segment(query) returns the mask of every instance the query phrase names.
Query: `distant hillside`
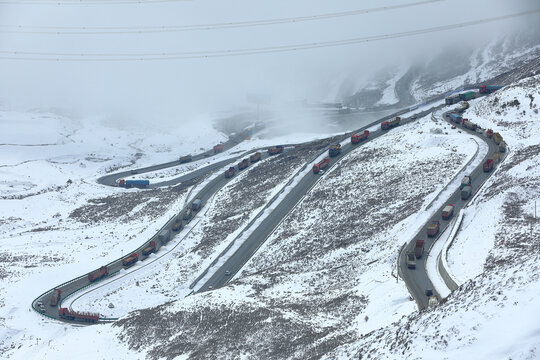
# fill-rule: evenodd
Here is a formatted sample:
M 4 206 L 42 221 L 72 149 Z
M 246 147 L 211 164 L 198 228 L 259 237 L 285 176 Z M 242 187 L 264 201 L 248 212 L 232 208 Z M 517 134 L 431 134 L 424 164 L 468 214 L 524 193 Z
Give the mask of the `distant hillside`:
M 376 74 L 373 79 L 353 95 L 345 99 L 344 103 L 349 106 L 373 110 L 408 106 L 446 92 L 465 86 L 473 86 L 480 83 L 499 84 L 509 84 L 540 72 L 540 38 L 534 34 L 522 34 L 511 36 L 492 42 L 481 48 L 468 48 L 448 49 L 423 63 L 418 63 L 411 66 L 403 72 L 402 76 L 392 81 L 392 76 L 400 71 L 396 69 L 387 69 Z M 385 93 L 394 92 L 397 98 L 392 102 L 384 101 Z

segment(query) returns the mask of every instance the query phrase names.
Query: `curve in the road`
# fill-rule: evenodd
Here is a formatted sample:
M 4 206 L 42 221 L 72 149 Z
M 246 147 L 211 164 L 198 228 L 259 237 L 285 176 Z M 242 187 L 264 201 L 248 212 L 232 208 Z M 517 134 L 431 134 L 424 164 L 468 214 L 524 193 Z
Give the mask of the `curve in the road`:
M 118 186 L 117 180 L 126 177 L 136 174 L 140 174 L 177 166 L 181 164 L 180 160 L 175 160 L 169 162 L 131 170 L 106 175 L 97 179 L 98 184 L 113 186 Z M 205 174 L 213 170 L 221 167 L 238 159 L 241 155 L 239 156 L 216 162 L 210 165 L 194 171 L 190 173 L 172 180 L 156 183 L 152 183 L 147 187 L 152 188 L 170 185 L 174 185 L 178 183 L 192 179 Z M 231 136 L 226 142 L 222 143 L 223 149 L 222 151 L 226 151 L 241 143 L 247 136 L 246 132 Z M 191 161 L 196 161 L 208 158 L 216 154 L 212 149 L 193 156 Z
M 94 282 L 89 281 L 87 273 L 51 289 L 34 300 L 31 307 L 43 315 L 53 318 L 59 319 L 58 312 L 62 301 L 73 294 L 89 286 L 102 282 L 105 278 Z M 140 261 L 146 260 L 150 255 L 143 255 L 142 250 L 149 245 L 150 242 L 154 241 L 156 245 L 156 252 L 158 252 L 162 246 L 168 243 L 178 234 L 182 232 L 181 230 L 177 233 L 173 231 L 172 227 L 175 222 L 181 222 L 183 230 L 189 222 L 198 214 L 196 212 L 190 219 L 183 219 L 182 215 L 191 204 L 188 204 L 177 214 L 167 221 L 167 222 L 157 233 L 135 250 L 129 253 L 137 253 Z M 193 197 L 201 200 L 203 205 L 218 191 L 233 178 L 225 178 L 221 173 L 207 184 Z M 106 278 L 109 278 L 123 269 L 122 260 L 127 256 L 123 256 L 105 265 L 108 268 L 109 274 Z M 51 307 L 47 305 L 55 289 L 60 289 L 62 295 L 61 300 L 57 306 Z M 170 238 L 162 243 L 159 238 L 159 234 L 164 230 L 168 231 Z M 261 161 L 269 156 L 265 153 L 261 157 Z M 39 302 L 46 305 L 42 308 L 38 306 Z M 107 320 L 100 317 L 100 321 Z M 45 310 L 39 312 L 40 308 Z M 238 171 L 237 165 L 235 168 Z
M 274 208 L 271 214 L 261 221 L 258 226 L 247 238 L 242 244 L 224 263 L 199 289 L 199 291 L 208 291 L 226 285 L 231 279 L 245 264 L 274 231 L 277 227 L 317 182 L 321 178 L 308 172 L 290 191 L 288 195 L 278 204 Z M 387 131 L 379 129 L 370 133 L 368 139 L 357 145 L 352 145 L 350 142 L 341 147 L 341 154 L 335 157 L 330 157 L 330 164 L 329 169 L 341 160 L 346 155 L 354 149 L 385 134 Z M 401 125 L 409 123 L 434 111 L 443 107 L 443 104 L 424 111 L 412 117 L 401 120 Z M 355 131 L 360 132 L 380 122 L 380 120 Z M 322 156 L 322 153 L 316 156 Z
M 269 217 L 265 219 L 251 236 L 243 244 L 227 262 L 226 266 L 234 264 L 231 269 L 239 270 L 249 259 L 283 218 L 297 203 L 318 177 L 306 176 L 276 208 Z M 61 301 L 82 289 L 95 284 L 99 282 L 90 283 L 87 273 L 74 279 L 64 283 L 42 294 L 32 302 L 32 309 L 42 315 L 63 321 L 72 322 L 59 317 L 58 312 Z M 229 181 L 222 176 L 218 176 L 207 184 L 195 197 L 201 199 L 203 204 Z M 172 218 L 151 238 L 134 251 L 139 254 L 139 260 L 145 260 L 148 256 L 142 255 L 142 251 L 151 241 L 155 241 L 157 252 L 162 245 L 158 238 L 158 234 L 167 229 L 172 234 L 172 225 L 185 210 L 185 207 L 180 213 Z M 105 185 L 116 186 L 116 179 L 131 174 L 131 172 L 122 172 L 101 177 L 98 181 Z M 117 273 L 123 268 L 122 260 L 126 257 L 122 257 L 108 264 L 110 277 Z M 58 305 L 53 307 L 48 306 L 49 300 L 55 289 L 62 289 L 62 298 Z M 153 171 L 167 167 L 179 165 L 177 161 L 136 170 L 139 173 Z M 360 131 L 384 120 L 406 113 L 410 109 L 405 109 L 373 122 L 363 128 L 355 130 L 354 132 Z M 343 146 L 341 155 L 333 159 L 332 165 L 352 149 L 351 145 Z M 209 280 L 221 286 L 227 282 L 229 277 L 216 280 L 216 274 Z M 218 164 L 206 167 L 205 172 L 209 172 L 224 165 L 218 161 Z M 418 114 L 414 118 L 420 117 L 442 106 L 438 106 Z M 266 234 L 257 241 L 250 240 L 256 233 Z M 369 135 L 371 139 L 383 135 L 380 130 Z M 45 304 L 44 311 L 38 311 L 38 302 Z M 235 139 L 228 146 L 233 146 L 239 141 Z M 403 119 L 401 123 L 406 123 L 414 119 Z M 176 179 L 178 183 L 186 180 L 186 174 L 181 181 Z M 208 157 L 203 154 L 198 154 L 201 158 Z M 348 137 L 351 133 L 346 133 L 343 138 Z M 238 158 L 226 160 L 228 162 L 234 161 Z M 186 220 L 181 220 L 184 227 Z M 100 320 L 115 320 L 100 318 Z M 244 157 L 247 152 L 239 156 Z
M 454 123 L 448 117 L 448 111 L 443 114 L 444 120 L 466 132 L 476 136 L 488 144 L 489 150 L 478 166 L 470 173 L 472 178 L 473 192 L 467 200 L 462 200 L 460 195 L 461 191 L 459 187 L 435 213 L 436 215 L 432 217 L 400 252 L 398 269 L 401 277 L 405 282 L 410 293 L 417 303 L 419 309 L 427 308 L 429 304 L 429 295 L 430 293 L 440 298 L 427 274 L 426 265 L 426 260 L 430 249 L 444 231 L 453 218 L 446 220 L 442 220 L 441 213 L 446 204 L 450 203 L 454 205 L 454 217 L 470 201 L 480 188 L 478 185 L 483 183 L 492 173 L 493 171 L 487 173 L 483 172 L 483 163 L 496 152 L 498 152 L 498 146 L 493 140 L 479 134 Z M 414 251 L 415 242 L 418 238 L 425 241 L 425 248 L 426 250 L 420 259 L 422 261 L 416 261 L 416 269 L 408 269 L 406 261 L 406 253 L 410 251 Z M 431 238 L 426 236 L 426 230 L 429 223 L 434 220 L 438 220 L 442 226 L 436 237 Z

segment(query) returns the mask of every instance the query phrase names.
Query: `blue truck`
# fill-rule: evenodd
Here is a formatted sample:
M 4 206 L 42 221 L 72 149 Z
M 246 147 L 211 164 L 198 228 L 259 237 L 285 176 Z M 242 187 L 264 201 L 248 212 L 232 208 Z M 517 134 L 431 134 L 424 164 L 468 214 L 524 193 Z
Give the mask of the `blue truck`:
M 453 122 L 458 123 L 456 124 L 461 124 L 462 120 L 462 117 L 458 114 L 453 112 L 449 114 L 449 115 Z
M 329 149 L 329 156 L 332 157 L 338 156 L 341 152 L 341 145 L 339 144 L 334 144 L 336 145 L 332 145 Z
M 461 95 L 457 94 L 445 98 L 445 105 L 452 105 L 458 103 L 460 100 L 460 96 Z
M 123 183 L 126 188 L 136 187 L 141 188 L 147 187 L 150 183 L 149 180 L 125 180 Z

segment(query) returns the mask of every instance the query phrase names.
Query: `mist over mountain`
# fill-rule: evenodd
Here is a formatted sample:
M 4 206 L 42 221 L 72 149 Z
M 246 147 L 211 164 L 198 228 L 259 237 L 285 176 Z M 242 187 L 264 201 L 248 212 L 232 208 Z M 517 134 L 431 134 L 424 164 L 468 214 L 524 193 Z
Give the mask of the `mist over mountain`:
M 536 16 L 532 15 L 465 27 L 416 35 L 330 46 L 316 46 L 343 40 L 384 36 L 509 15 L 534 8 L 534 0 L 510 4 L 502 1 L 429 1 L 413 6 L 407 1 L 391 2 L 342 0 L 330 3 L 301 0 L 284 7 L 242 0 L 225 3 L 176 1 L 150 4 L 132 2 L 107 5 L 61 4 L 0 3 L 0 18 L 4 26 L 0 36 L 0 50 L 2 54 L 0 102 L 4 108 L 15 109 L 58 108 L 80 116 L 97 115 L 111 123 L 126 126 L 143 123 L 165 128 L 180 125 L 195 129 L 197 122 L 224 117 L 223 113 L 239 113 L 256 110 L 257 104 L 250 100 L 250 95 L 262 95 L 267 101 L 263 105 L 265 110 L 286 114 L 303 101 L 341 101 L 360 91 L 359 107 L 377 104 L 377 93 L 365 86 L 368 81 L 385 82 L 385 69 L 416 69 L 417 74 L 405 74 L 413 82 L 422 72 L 435 70 L 438 76 L 418 79 L 422 86 L 467 71 L 470 52 L 492 40 L 535 24 Z M 270 48 L 268 52 L 225 57 L 232 50 Z M 310 49 L 281 52 L 278 47 L 297 44 L 316 44 Z M 196 54 L 193 58 L 164 59 L 165 54 Z M 400 97 L 407 103 L 414 100 L 400 89 Z M 359 10 L 367 11 L 348 16 L 335 15 Z M 513 49 L 502 48 L 501 57 Z M 262 21 L 270 24 L 244 25 Z M 529 41 L 538 44 L 538 35 Z M 221 52 L 219 56 L 207 55 L 216 51 Z

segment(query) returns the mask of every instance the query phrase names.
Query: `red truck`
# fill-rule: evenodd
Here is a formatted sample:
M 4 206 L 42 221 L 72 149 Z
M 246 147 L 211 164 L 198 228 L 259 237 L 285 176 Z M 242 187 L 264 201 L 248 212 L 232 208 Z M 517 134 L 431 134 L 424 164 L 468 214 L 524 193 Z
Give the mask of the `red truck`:
M 417 240 L 415 244 L 414 251 L 415 257 L 417 258 L 421 258 L 422 255 L 424 250 L 424 240 Z
M 238 163 L 238 169 L 241 170 L 242 170 L 248 167 L 249 163 L 248 159 L 246 158 L 247 159 L 243 159 L 242 161 Z
M 490 158 L 486 160 L 483 165 L 483 171 L 485 172 L 489 172 L 493 169 L 493 165 L 494 163 L 493 159 Z
M 61 290 L 59 289 L 54 289 L 54 290 L 51 296 L 50 301 L 50 306 L 56 306 L 60 300 L 61 298 Z
M 225 171 L 225 178 L 229 178 L 233 177 L 235 173 L 235 169 L 234 167 L 230 167 L 229 169 Z
M 215 145 L 213 148 L 214 152 L 214 154 L 216 154 L 222 151 L 223 149 L 223 145 L 221 144 L 217 144 L 219 145 Z
M 462 125 L 466 128 L 475 131 L 478 127 L 478 125 L 472 122 L 471 122 L 467 119 L 462 119 Z
M 151 253 L 155 253 L 156 251 L 156 245 L 155 241 L 150 241 L 146 247 L 142 250 L 142 254 L 145 256 L 147 256 Z
M 479 88 L 479 92 L 488 94 L 498 90 L 502 88 L 504 86 L 492 85 L 481 85 Z
M 328 167 L 330 160 L 329 162 L 329 158 L 324 158 L 324 159 L 317 163 L 313 165 L 313 173 L 315 174 L 319 173 L 319 171 Z
M 279 145 L 272 147 L 267 150 L 269 155 L 275 155 L 283 152 L 284 148 L 282 145 Z
M 454 205 L 452 204 L 448 204 L 443 208 L 442 213 L 442 218 L 443 220 L 447 220 L 453 215 L 454 209 Z
M 109 270 L 107 266 L 103 266 L 96 270 L 95 270 L 88 274 L 88 278 L 90 282 L 93 282 L 98 280 L 108 275 L 109 274 Z
M 138 261 L 138 253 L 134 253 L 130 255 L 122 260 L 122 265 L 125 267 L 129 267 Z
M 368 138 L 370 132 L 368 131 L 370 130 L 364 130 L 364 132 L 360 134 L 353 134 L 351 137 L 351 142 L 352 144 L 356 144 Z
M 70 320 L 74 320 L 86 322 L 97 323 L 99 320 L 99 314 L 96 313 L 80 312 L 71 311 L 67 308 L 60 308 L 59 311 L 59 317 L 65 319 Z
M 381 122 L 381 129 L 384 130 L 388 130 L 399 125 L 401 119 L 399 116 L 394 119 L 395 120 L 389 121 L 385 121 Z
M 427 230 L 427 236 L 430 237 L 434 237 L 439 231 L 440 224 L 439 221 L 435 220 L 428 225 Z
M 487 129 L 486 131 L 486 135 L 488 138 L 492 138 L 493 136 L 493 130 L 491 129 Z
M 118 184 L 120 187 L 124 187 L 125 185 L 125 179 L 120 179 L 118 183 Z

